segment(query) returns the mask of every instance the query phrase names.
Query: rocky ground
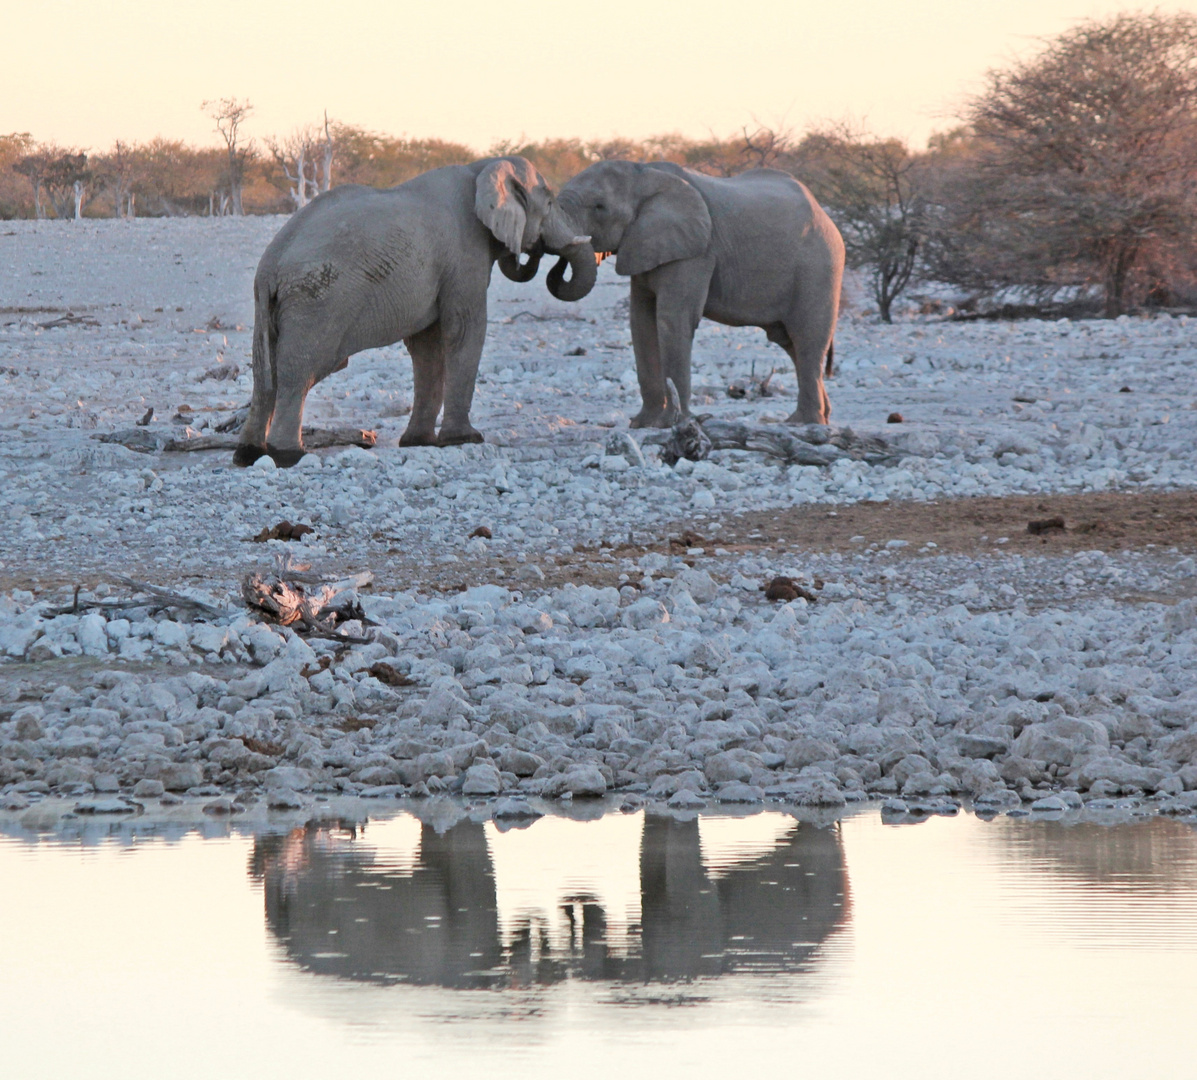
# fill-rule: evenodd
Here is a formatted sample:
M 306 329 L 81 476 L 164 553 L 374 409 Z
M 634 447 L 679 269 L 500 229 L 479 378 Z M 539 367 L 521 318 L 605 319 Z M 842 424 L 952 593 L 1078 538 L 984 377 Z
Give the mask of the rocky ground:
M 664 466 L 655 447 L 621 435 L 638 405 L 622 281 L 605 265 L 592 297 L 572 307 L 494 275 L 489 336 L 473 415 L 485 446 L 398 450 L 412 379 L 401 345 L 363 355 L 312 393 L 308 423 L 376 429 L 378 446 L 311 453 L 293 470 L 231 468 L 228 452 L 142 453 L 97 438 L 143 419 L 149 444 L 210 433 L 248 400 L 252 270 L 280 219 L 9 223 L 0 239 L 0 804 L 14 812 L 53 794 L 99 812 L 192 794 L 230 812 L 253 803 L 298 808 L 319 797 L 459 795 L 509 817 L 604 793 L 682 813 L 715 804 L 835 807 L 876 797 L 893 817 L 951 811 L 966 797 L 981 810 L 1044 813 L 1120 808 L 1191 816 L 1197 808 L 1197 516 L 1192 331 L 1183 316 L 1084 322 L 950 323 L 911 315 L 888 327 L 848 310 L 837 334 L 838 373 L 829 384 L 835 423 L 888 440 L 880 465 L 839 454 L 830 466 L 788 465 L 757 451 L 717 450 L 705 461 Z M 702 325 L 695 345 L 695 412 L 760 424 L 781 421 L 795 406 L 794 372 L 778 370 L 762 397 L 751 388 L 786 358 L 757 331 Z M 249 572 L 322 578 L 342 620 L 325 638 L 274 625 L 242 599 Z M 312 527 L 300 540 L 254 539 L 284 521 Z

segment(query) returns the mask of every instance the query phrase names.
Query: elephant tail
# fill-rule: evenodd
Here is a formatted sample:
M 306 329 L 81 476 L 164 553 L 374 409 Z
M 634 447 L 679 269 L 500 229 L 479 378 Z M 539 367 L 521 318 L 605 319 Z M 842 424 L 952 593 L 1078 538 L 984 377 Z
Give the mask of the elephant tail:
M 252 362 L 253 384 L 249 412 L 240 432 L 239 445 L 234 455 L 235 465 L 249 465 L 264 452 L 271 419 L 273 415 L 277 389 L 277 363 L 276 359 L 278 332 L 277 292 L 271 290 L 264 282 L 254 281 L 255 317 L 252 345 Z
M 825 363 L 825 377 L 830 377 L 833 375 L 834 361 L 834 338 L 828 346 Z

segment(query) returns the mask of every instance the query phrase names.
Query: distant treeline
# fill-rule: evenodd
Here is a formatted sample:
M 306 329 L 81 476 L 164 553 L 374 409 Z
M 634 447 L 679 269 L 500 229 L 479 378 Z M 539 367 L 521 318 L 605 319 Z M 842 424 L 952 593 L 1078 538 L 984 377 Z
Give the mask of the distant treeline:
M 757 167 L 781 168 L 807 184 L 843 232 L 851 265 L 867 272 L 878 314 L 888 321 L 895 301 L 912 282 L 952 286 L 962 310 L 1119 313 L 1141 307 L 1197 303 L 1197 16 L 1154 12 L 1084 22 L 1049 42 L 1031 59 L 989 74 L 984 89 L 964 108 L 959 126 L 919 148 L 842 123 L 796 133 L 754 126 L 727 137 L 689 138 L 674 134 L 640 140 L 504 142 L 488 148 L 487 154 L 521 154 L 558 187 L 590 164 L 604 159 L 665 160 L 724 177 Z M 39 142 L 28 134 L 0 135 L 0 216 L 60 218 L 284 213 L 340 183 L 393 186 L 434 167 L 473 161 L 484 154 L 460 143 L 389 136 L 327 119 L 284 137 L 247 138 L 250 103 L 227 99 L 203 103 L 224 145 L 205 149 L 162 138 L 96 152 Z

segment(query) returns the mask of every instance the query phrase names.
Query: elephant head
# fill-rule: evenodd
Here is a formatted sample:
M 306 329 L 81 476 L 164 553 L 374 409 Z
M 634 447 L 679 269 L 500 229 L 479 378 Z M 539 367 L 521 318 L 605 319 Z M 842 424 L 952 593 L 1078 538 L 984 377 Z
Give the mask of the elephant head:
M 665 263 L 700 255 L 710 246 L 712 221 L 703 197 L 685 178 L 684 170 L 665 162 L 647 165 L 623 161 L 604 161 L 591 166 L 569 181 L 560 193 L 559 204 L 576 232 L 588 234 L 594 251 L 616 254 L 616 273 L 626 276 L 644 273 Z M 573 299 L 558 292 L 552 273 L 547 286 L 559 299 Z
M 563 214 L 550 187 L 524 158 L 499 158 L 487 165 L 477 178 L 475 209 L 477 216 L 503 246 L 498 258 L 499 270 L 512 281 L 525 282 L 535 277 L 541 256 L 546 252 L 561 256 L 549 277 L 560 291 L 562 299 L 577 300 L 588 294 L 597 279 L 597 265 L 587 236 L 577 234 L 568 218 Z M 571 281 L 563 282 L 566 267 L 571 270 Z M 519 262 L 522 254 L 528 255 L 526 263 Z

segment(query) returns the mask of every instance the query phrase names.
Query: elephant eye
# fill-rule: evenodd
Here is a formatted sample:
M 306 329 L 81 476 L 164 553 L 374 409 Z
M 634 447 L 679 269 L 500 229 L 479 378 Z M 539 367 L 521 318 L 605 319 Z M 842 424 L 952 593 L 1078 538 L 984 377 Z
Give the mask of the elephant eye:
M 603 212 L 606 208 L 604 204 L 600 202 L 594 205 L 594 210 L 597 212 Z

